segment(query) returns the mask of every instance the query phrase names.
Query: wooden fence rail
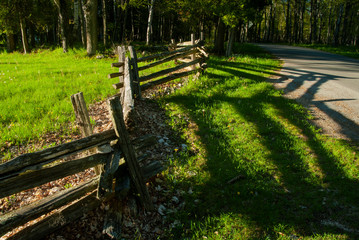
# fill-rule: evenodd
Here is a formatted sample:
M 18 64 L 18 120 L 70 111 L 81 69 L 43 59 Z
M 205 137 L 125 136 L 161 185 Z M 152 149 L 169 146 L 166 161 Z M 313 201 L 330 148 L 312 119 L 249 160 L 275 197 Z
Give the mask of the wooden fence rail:
M 141 99 L 141 90 L 144 90 L 155 85 L 161 84 L 172 80 L 190 75 L 202 70 L 207 67 L 205 61 L 207 60 L 208 56 L 203 46 L 203 42 L 193 40 L 195 36 L 191 35 L 192 40 L 188 42 L 177 44 L 173 42 L 170 46 L 171 51 L 168 51 L 140 58 L 137 58 L 137 54 L 132 46 L 128 47 L 132 58 L 128 61 L 131 63 L 132 76 L 127 79 L 131 79 L 132 94 Z M 171 61 L 182 62 L 182 64 L 175 67 L 166 69 L 146 75 L 140 77 L 139 71 L 140 72 Z M 112 73 L 108 75 L 110 78 L 127 75 L 123 71 L 118 73 Z M 124 66 L 125 72 L 127 68 L 126 63 L 118 62 L 119 63 L 114 63 L 110 66 Z M 124 84 L 120 83 L 115 84 L 112 86 L 116 89 L 124 88 Z M 158 60 L 142 66 L 138 66 L 138 63 L 142 62 L 155 60 L 156 59 Z M 151 82 L 147 82 L 154 79 L 162 76 L 166 76 Z M 185 71 L 182 70 L 187 68 L 191 68 L 189 70 Z M 141 82 L 146 82 L 144 85 Z M 122 50 L 125 47 L 121 47 Z M 186 57 L 190 57 L 187 60 Z M 177 71 L 181 70 L 181 72 Z
M 13 229 L 29 221 L 33 220 L 58 208 L 66 207 L 45 218 L 13 235 L 10 239 L 35 239 L 43 237 L 64 225 L 80 217 L 88 211 L 93 209 L 99 205 L 100 201 L 117 196 L 125 196 L 129 187 L 119 180 L 114 183 L 113 179 L 125 179 L 125 182 L 133 182 L 137 193 L 144 208 L 148 210 L 154 210 L 145 184 L 146 179 L 153 176 L 163 170 L 160 162 L 155 162 L 140 168 L 138 162 L 142 157 L 136 158 L 135 152 L 157 143 L 156 137 L 147 135 L 130 142 L 123 117 L 124 112 L 119 97 L 113 97 L 107 101 L 115 129 L 96 134 L 40 151 L 22 155 L 0 165 L 0 198 L 12 195 L 24 190 L 39 186 L 45 183 L 78 173 L 98 165 L 102 166 L 101 174 L 92 180 L 42 199 L 29 205 L 7 213 L 0 216 L 0 236 Z M 62 161 L 66 157 L 83 152 L 98 146 L 96 153 L 88 152 L 89 156 L 77 157 L 73 160 Z
M 8 239 L 38 239 L 43 237 L 80 217 L 85 213 L 98 207 L 103 200 L 122 199 L 133 185 L 142 206 L 147 210 L 154 210 L 150 197 L 145 184 L 146 180 L 163 170 L 162 166 L 158 160 L 142 167 L 138 164 L 147 156 L 137 156 L 135 152 L 157 143 L 156 137 L 148 135 L 130 141 L 126 126 L 131 119 L 134 108 L 134 97 L 141 98 L 141 91 L 155 85 L 193 74 L 203 69 L 208 55 L 200 42 L 194 40 L 193 35 L 191 42 L 177 45 L 172 43 L 172 51 L 165 52 L 137 59 L 137 54 L 132 46 L 128 47 L 131 58 L 125 56 L 125 46 L 118 46 L 119 60 L 110 66 L 119 68 L 119 72 L 108 74 L 109 78 L 119 77 L 119 82 L 112 85 L 117 89 L 121 89 L 120 96 L 110 97 L 107 102 L 114 129 L 95 134 L 93 132 L 82 92 L 71 97 L 78 124 L 82 133 L 82 138 L 77 140 L 32 153 L 24 154 L 0 165 L 0 198 L 6 197 L 34 187 L 81 172 L 90 168 L 95 168 L 97 176 L 89 181 L 80 184 L 69 189 L 64 190 L 23 207 L 0 216 L 0 236 L 11 230 L 43 215 L 49 214 L 34 224 L 19 231 Z M 113 201 L 107 214 L 113 214 L 107 217 L 104 226 L 104 232 L 112 237 L 120 236 L 121 214 L 117 205 L 119 201 Z M 175 61 L 187 57 L 191 59 L 177 66 L 140 77 L 139 72 L 170 61 Z M 138 62 L 151 61 L 155 59 L 158 61 L 138 67 Z M 190 70 L 184 70 L 189 66 Z

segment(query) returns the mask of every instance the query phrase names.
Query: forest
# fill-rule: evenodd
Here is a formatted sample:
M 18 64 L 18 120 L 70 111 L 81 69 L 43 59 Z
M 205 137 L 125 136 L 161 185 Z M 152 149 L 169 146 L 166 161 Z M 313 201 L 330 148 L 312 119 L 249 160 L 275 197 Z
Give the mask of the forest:
M 358 46 L 359 38 L 359 0 L 186 0 L 69 0 L 0 0 L 0 46 L 9 52 L 20 51 L 27 53 L 33 49 L 52 46 L 61 46 L 66 53 L 69 47 L 85 47 L 89 56 L 96 54 L 96 51 L 113 46 L 118 43 L 144 42 L 148 45 L 169 42 L 173 39 L 178 42 L 186 40 L 190 37 L 190 33 L 195 33 L 197 37 L 213 45 L 214 52 L 220 55 L 225 54 L 230 54 L 233 42 L 307 43 L 318 43 L 332 45 L 347 45 Z

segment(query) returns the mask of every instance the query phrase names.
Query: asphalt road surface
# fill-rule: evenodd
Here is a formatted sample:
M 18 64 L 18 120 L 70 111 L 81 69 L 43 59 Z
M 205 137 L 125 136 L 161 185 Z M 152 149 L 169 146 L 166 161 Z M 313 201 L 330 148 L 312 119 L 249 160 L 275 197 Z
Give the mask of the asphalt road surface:
M 288 98 L 295 99 L 306 107 L 311 111 L 315 118 L 313 122 L 322 129 L 324 133 L 335 137 L 355 140 L 359 140 L 359 60 L 353 59 L 338 55 L 305 48 L 280 45 L 257 44 L 276 56 L 284 62 L 281 72 L 275 77 L 271 79 L 277 89 L 281 89 Z

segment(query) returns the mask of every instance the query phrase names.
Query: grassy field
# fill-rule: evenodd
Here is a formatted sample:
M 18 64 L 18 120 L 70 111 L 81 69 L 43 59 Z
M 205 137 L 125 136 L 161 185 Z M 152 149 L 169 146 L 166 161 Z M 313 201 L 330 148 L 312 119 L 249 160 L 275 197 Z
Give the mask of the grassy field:
M 178 226 L 169 233 L 169 239 L 359 239 L 359 203 L 359 172 L 358 149 L 356 145 L 323 136 L 307 121 L 310 117 L 305 109 L 293 101 L 285 99 L 265 79 L 279 67 L 279 63 L 257 47 L 249 45 L 236 46 L 237 55 L 231 58 L 211 57 L 207 73 L 201 76 L 199 80 L 193 81 L 173 94 L 159 100 L 171 119 L 169 123 L 187 143 L 191 150 L 187 152 L 179 151 L 175 157 L 169 160 L 169 167 L 165 174 L 169 188 L 175 192 L 182 191 L 185 208 L 170 217 L 180 220 Z M 227 182 L 234 178 L 233 183 Z
M 107 74 L 115 70 L 111 68 L 110 63 L 114 61 L 110 59 L 98 59 L 85 57 L 85 51 L 81 50 L 72 50 L 66 54 L 62 53 L 62 49 L 55 50 L 42 50 L 37 53 L 33 53 L 26 55 L 15 53 L 10 54 L 4 53 L 0 53 L 0 148 L 5 145 L 22 143 L 30 139 L 35 139 L 41 137 L 45 132 L 62 130 L 64 132 L 72 130 L 66 128 L 68 123 L 74 120 L 74 116 L 70 99 L 71 95 L 82 91 L 88 104 L 101 99 L 115 92 L 111 85 L 116 81 L 107 79 Z
M 359 59 L 359 48 L 354 46 L 333 46 L 321 44 L 296 44 L 296 46 L 306 47 L 315 49 L 319 50 L 333 53 L 349 57 Z
M 71 95 L 80 92 L 84 93 L 85 101 L 89 104 L 103 99 L 117 92 L 111 85 L 119 79 L 108 79 L 107 74 L 118 71 L 116 68 L 111 68 L 111 62 L 117 62 L 115 58 L 109 58 L 99 59 L 86 57 L 86 51 L 82 49 L 71 49 L 68 53 L 64 54 L 61 48 L 53 50 L 42 50 L 29 54 L 25 55 L 18 53 L 9 54 L 4 52 L 0 52 L 0 147 L 1 151 L 12 145 L 25 144 L 29 140 L 38 140 L 42 138 L 44 134 L 53 131 L 61 132 L 63 134 L 69 134 L 77 128 L 71 126 L 75 119 L 70 98 Z M 147 74 L 173 65 L 173 63 L 167 63 L 160 66 L 141 72 L 141 74 Z M 10 152 L 1 154 L 6 156 L 4 160 L 9 160 L 12 156 Z

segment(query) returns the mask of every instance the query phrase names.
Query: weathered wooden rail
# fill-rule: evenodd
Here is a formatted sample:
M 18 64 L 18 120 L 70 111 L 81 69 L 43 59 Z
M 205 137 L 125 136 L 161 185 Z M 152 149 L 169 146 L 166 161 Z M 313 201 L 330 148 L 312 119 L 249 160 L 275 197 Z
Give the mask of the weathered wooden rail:
M 109 110 L 113 121 L 114 129 L 95 134 L 67 143 L 36 152 L 22 155 L 0 165 L 0 198 L 12 195 L 22 191 L 36 187 L 48 182 L 69 176 L 96 166 L 100 166 L 100 173 L 96 178 L 55 194 L 16 210 L 0 215 L 0 236 L 13 229 L 52 211 L 56 209 L 54 213 L 21 230 L 8 239 L 39 239 L 74 220 L 81 217 L 85 213 L 96 208 L 102 201 L 126 195 L 130 187 L 128 183 L 132 182 L 142 205 L 147 210 L 154 210 L 144 181 L 162 170 L 160 162 L 154 162 L 141 168 L 138 161 L 144 157 L 136 157 L 135 151 L 157 143 L 155 136 L 144 136 L 131 142 L 126 129 L 122 108 L 119 97 L 113 97 L 108 100 Z M 106 221 L 105 231 L 110 235 L 116 235 L 116 230 L 121 223 Z M 75 155 L 87 151 L 88 156 L 80 157 Z M 64 160 L 67 156 L 75 156 L 75 160 Z M 96 149 L 96 152 L 88 151 L 90 149 Z
M 90 168 L 95 168 L 96 177 L 69 189 L 64 190 L 23 207 L 0 216 L 0 236 L 17 227 L 46 214 L 42 219 L 12 235 L 9 239 L 39 239 L 77 219 L 87 212 L 94 209 L 100 205 L 102 200 L 111 203 L 106 219 L 103 232 L 114 238 L 120 238 L 121 214 L 118 205 L 120 201 L 127 194 L 132 184 L 143 207 L 147 210 L 153 210 L 153 206 L 145 184 L 146 180 L 162 171 L 162 165 L 157 161 L 140 167 L 139 163 L 146 156 L 136 156 L 135 151 L 157 143 L 155 136 L 144 136 L 131 142 L 126 127 L 132 117 L 135 97 L 141 98 L 141 91 L 155 85 L 160 84 L 201 71 L 206 67 L 205 62 L 208 56 L 200 41 L 195 42 L 193 35 L 191 42 L 179 44 L 172 43 L 170 51 L 139 58 L 131 45 L 128 49 L 131 57 L 126 57 L 126 50 L 124 46 L 118 47 L 119 61 L 111 66 L 119 68 L 119 72 L 108 74 L 109 78 L 119 77 L 119 82 L 112 86 L 120 90 L 120 97 L 115 96 L 108 99 L 107 103 L 114 128 L 101 133 L 93 134 L 89 117 L 82 93 L 76 94 L 71 97 L 77 120 L 83 138 L 40 151 L 22 155 L 0 165 L 0 198 L 6 197 L 34 187 L 81 172 Z M 170 61 L 181 62 L 183 63 L 174 67 L 146 75 L 140 76 L 139 72 Z M 139 67 L 138 63 L 151 61 L 158 60 Z
M 172 80 L 190 75 L 203 70 L 206 66 L 205 61 L 207 60 L 208 56 L 203 46 L 202 42 L 194 40 L 194 36 L 192 34 L 192 41 L 178 44 L 172 43 L 170 46 L 171 51 L 168 51 L 140 58 L 137 58 L 137 54 L 132 46 L 128 48 L 131 55 L 128 66 L 123 61 L 125 53 L 124 47 L 118 47 L 119 58 L 119 62 L 111 64 L 114 67 L 120 67 L 119 73 L 112 73 L 107 76 L 110 78 L 120 77 L 119 83 L 112 85 L 116 90 L 124 87 L 122 78 L 126 73 L 126 68 L 130 75 L 129 79 L 133 88 L 133 95 L 141 98 L 141 91 L 149 88 L 155 85 L 161 84 Z M 140 72 L 171 61 L 182 62 L 180 65 L 142 76 L 138 73 Z M 137 63 L 152 61 L 154 60 L 158 60 L 139 67 Z M 124 71 L 120 68 L 124 65 Z M 158 79 L 159 77 L 163 78 Z

